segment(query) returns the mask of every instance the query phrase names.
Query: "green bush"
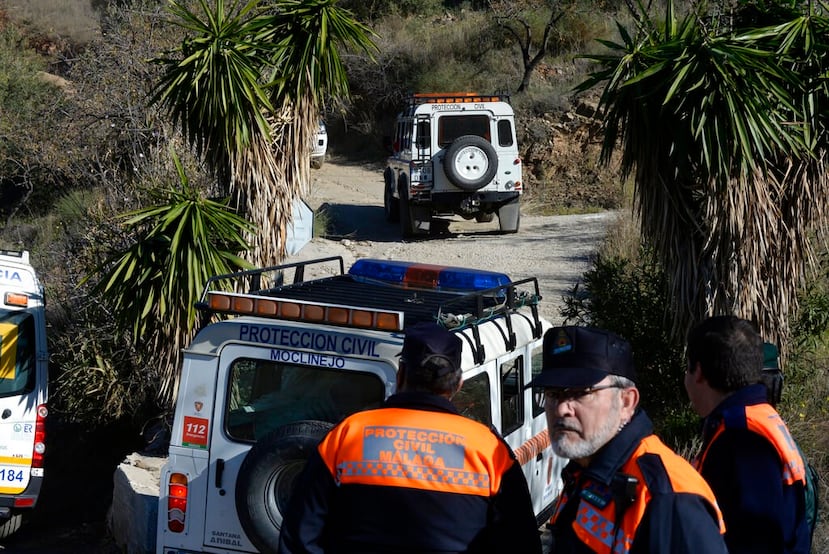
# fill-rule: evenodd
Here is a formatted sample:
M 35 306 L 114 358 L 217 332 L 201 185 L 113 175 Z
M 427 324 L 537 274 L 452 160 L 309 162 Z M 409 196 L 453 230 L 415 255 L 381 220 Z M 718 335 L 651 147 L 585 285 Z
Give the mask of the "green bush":
M 599 253 L 595 258 L 591 268 L 584 274 L 582 283 L 576 285 L 566 298 L 562 314 L 568 324 L 590 325 L 615 332 L 631 343 L 637 371 L 637 384 L 641 394 L 640 403 L 652 418 L 661 437 L 669 444 L 681 449 L 697 434 L 698 420 L 691 410 L 683 385 L 684 363 L 684 345 L 670 336 L 667 289 L 664 274 L 646 248 L 640 246 L 633 256 L 620 251 Z
M 11 25 L 0 26 L 0 213 L 4 220 L 19 212 L 27 216 L 33 213 L 39 214 L 48 211 L 52 199 L 67 178 L 66 167 L 54 163 L 60 155 L 60 147 L 53 138 L 59 115 L 64 103 L 63 91 L 46 81 L 46 63 L 33 51 L 20 48 L 25 38 Z

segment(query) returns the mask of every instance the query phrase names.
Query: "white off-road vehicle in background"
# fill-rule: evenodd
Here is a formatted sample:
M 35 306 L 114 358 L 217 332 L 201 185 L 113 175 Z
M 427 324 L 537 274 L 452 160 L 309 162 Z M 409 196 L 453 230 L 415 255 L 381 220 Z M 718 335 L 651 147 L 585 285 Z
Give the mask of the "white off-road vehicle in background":
M 47 414 L 48 358 L 43 287 L 29 261 L 29 252 L 0 250 L 0 538 L 4 538 L 18 530 L 26 513 L 31 511 L 38 499 L 44 476 L 45 424 Z
M 520 225 L 520 199 L 522 192 L 522 166 L 517 144 L 514 113 L 506 95 L 485 95 L 465 93 L 427 93 L 415 94 L 408 98 L 405 109 L 398 115 L 391 147 L 392 151 L 384 171 L 384 207 L 387 220 L 399 223 L 404 238 L 430 233 L 432 216 L 456 214 L 466 218 L 489 223 L 497 213 L 501 232 L 516 233 Z
M 312 144 L 310 159 L 311 167 L 317 169 L 321 168 L 325 161 L 326 157 L 328 140 L 327 129 L 324 122 L 320 121 L 318 129 L 314 136 Z
M 543 408 L 526 385 L 540 369 L 542 335 L 552 325 L 538 316 L 538 281 L 533 278 L 513 282 L 507 275 L 496 272 L 385 260 L 360 259 L 345 273 L 342 257 L 332 257 L 214 277 L 207 284 L 199 306 L 207 320 L 185 352 L 167 462 L 161 472 L 157 530 L 157 554 L 273 552 L 278 540 L 283 514 L 296 477 L 321 437 L 342 418 L 357 411 L 378 406 L 395 391 L 398 360 L 407 327 L 419 321 L 438 321 L 463 338 L 463 387 L 453 401 L 463 415 L 497 428 L 522 462 L 539 525 L 550 517 L 554 500 L 560 489 L 560 472 L 565 462 L 551 451 Z M 306 279 L 312 272 L 323 277 Z

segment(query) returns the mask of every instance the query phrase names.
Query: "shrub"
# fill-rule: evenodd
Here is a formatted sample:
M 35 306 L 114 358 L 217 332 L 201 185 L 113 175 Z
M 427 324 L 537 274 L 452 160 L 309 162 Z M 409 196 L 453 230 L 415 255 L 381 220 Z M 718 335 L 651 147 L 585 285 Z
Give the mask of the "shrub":
M 667 443 L 681 449 L 697 434 L 697 419 L 691 410 L 681 381 L 685 370 L 683 353 L 684 345 L 671 337 L 670 332 L 666 281 L 662 271 L 646 247 L 639 245 L 637 241 L 618 239 L 625 236 L 623 226 L 610 232 L 616 242 L 609 242 L 603 251 L 597 254 L 590 269 L 584 274 L 582 283 L 576 285 L 566 299 L 562 313 L 567 323 L 594 326 L 615 332 L 631 343 L 637 371 L 637 384 L 641 394 L 641 404 L 653 419 L 659 434 Z

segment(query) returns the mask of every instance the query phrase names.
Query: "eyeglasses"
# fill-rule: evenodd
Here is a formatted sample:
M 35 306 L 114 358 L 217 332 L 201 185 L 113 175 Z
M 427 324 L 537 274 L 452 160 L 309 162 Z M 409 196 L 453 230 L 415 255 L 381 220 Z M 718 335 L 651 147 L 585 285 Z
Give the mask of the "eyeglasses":
M 590 395 L 596 392 L 607 389 L 619 389 L 626 388 L 616 384 L 610 384 L 591 387 L 575 389 L 571 388 L 547 388 L 538 390 L 535 394 L 537 404 L 543 408 L 548 401 L 551 406 L 570 401 L 581 402 Z

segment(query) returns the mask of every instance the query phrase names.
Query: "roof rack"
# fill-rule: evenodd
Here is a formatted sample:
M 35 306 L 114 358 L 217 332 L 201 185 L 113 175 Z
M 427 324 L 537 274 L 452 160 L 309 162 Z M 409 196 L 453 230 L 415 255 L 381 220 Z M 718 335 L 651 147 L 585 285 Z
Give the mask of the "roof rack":
M 433 92 L 431 93 L 413 93 L 407 99 L 407 106 L 411 107 L 427 103 L 442 104 L 467 103 L 498 102 L 500 101 L 510 103 L 510 98 L 508 94 L 500 93 L 490 94 L 486 95 L 474 92 Z
M 535 337 L 540 338 L 543 331 L 537 307 L 541 298 L 537 279 L 533 277 L 513 282 L 504 282 L 506 275 L 479 270 L 483 280 L 478 282 L 497 284 L 487 288 L 454 289 L 452 281 L 457 282 L 459 273 L 450 273 L 449 288 L 442 288 L 439 277 L 431 284 L 424 272 L 440 270 L 442 266 L 365 259 L 354 267 L 361 268 L 355 274 L 345 273 L 342 256 L 335 256 L 210 277 L 196 306 L 202 313 L 204 325 L 213 314 L 252 316 L 280 320 L 305 321 L 312 323 L 397 332 L 418 321 L 434 321 L 453 331 L 470 329 L 474 338 L 473 354 L 477 363 L 483 362 L 486 354 L 477 328 L 484 323 L 516 312 L 523 307 L 529 307 L 532 315 L 531 326 Z M 305 280 L 307 267 L 336 262 L 340 273 L 332 276 Z M 511 317 L 503 317 L 505 328 L 503 334 L 507 350 L 513 350 L 517 345 Z M 365 264 L 374 264 L 385 273 L 384 279 L 366 279 Z M 413 282 L 398 279 L 405 270 L 419 278 Z M 290 269 L 294 270 L 293 281 L 285 284 L 285 274 Z M 466 281 L 471 288 L 476 285 L 470 281 Z

